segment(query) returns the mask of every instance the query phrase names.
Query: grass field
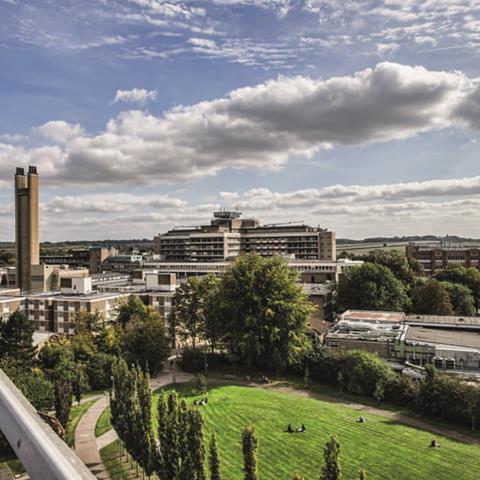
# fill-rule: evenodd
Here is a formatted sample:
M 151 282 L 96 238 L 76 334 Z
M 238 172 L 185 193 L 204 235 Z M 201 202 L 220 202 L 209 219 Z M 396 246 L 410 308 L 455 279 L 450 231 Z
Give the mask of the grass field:
M 446 480 L 478 480 L 480 476 L 480 446 L 467 445 L 403 425 L 386 418 L 368 414 L 366 424 L 355 423 L 360 412 L 348 407 L 291 394 L 255 388 L 236 386 L 217 386 L 210 388 L 208 406 L 201 407 L 206 426 L 206 435 L 208 439 L 213 427 L 217 433 L 223 471 L 227 480 L 242 480 L 242 463 L 240 439 L 243 426 L 249 422 L 254 424 L 260 444 L 259 463 L 261 479 L 289 479 L 295 471 L 302 473 L 306 480 L 318 478 L 324 445 L 331 434 L 336 434 L 341 444 L 341 461 L 345 480 L 355 479 L 359 468 L 366 468 L 369 480 L 421 480 L 425 479 Z M 179 384 L 178 389 L 189 403 L 196 397 L 192 386 Z M 289 434 L 284 431 L 290 422 L 295 427 L 305 422 L 307 433 Z M 440 444 L 438 449 L 429 448 L 430 441 L 435 437 Z
M 110 422 L 110 407 L 107 407 L 102 413 L 99 418 L 95 427 L 95 437 L 98 437 L 110 430 L 112 428 Z

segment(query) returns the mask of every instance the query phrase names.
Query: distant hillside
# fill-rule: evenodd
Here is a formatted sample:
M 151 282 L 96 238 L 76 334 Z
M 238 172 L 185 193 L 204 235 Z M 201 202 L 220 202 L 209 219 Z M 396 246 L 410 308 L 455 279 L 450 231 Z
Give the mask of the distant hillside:
M 444 240 L 445 237 L 433 235 L 425 235 L 421 236 L 415 235 L 410 236 L 406 236 L 382 237 L 374 237 L 366 238 L 361 240 L 345 239 L 341 238 L 337 239 L 337 245 L 348 244 L 378 243 L 392 243 L 407 242 L 405 243 L 416 241 L 432 242 Z M 454 235 L 449 235 L 448 239 L 453 242 L 480 242 L 480 239 L 471 238 L 465 237 L 461 237 Z

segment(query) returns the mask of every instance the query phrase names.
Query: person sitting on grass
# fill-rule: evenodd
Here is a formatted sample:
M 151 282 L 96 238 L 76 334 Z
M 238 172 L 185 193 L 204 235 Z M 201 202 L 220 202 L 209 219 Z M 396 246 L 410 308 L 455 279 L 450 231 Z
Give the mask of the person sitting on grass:
M 357 421 L 359 423 L 364 423 L 366 422 L 366 418 L 364 416 L 360 416 Z
M 294 431 L 292 428 L 291 424 L 289 423 L 287 428 L 287 432 L 289 433 L 293 433 Z
M 437 443 L 436 439 L 433 439 L 431 442 L 430 447 L 433 448 L 439 448 L 440 446 L 438 442 Z

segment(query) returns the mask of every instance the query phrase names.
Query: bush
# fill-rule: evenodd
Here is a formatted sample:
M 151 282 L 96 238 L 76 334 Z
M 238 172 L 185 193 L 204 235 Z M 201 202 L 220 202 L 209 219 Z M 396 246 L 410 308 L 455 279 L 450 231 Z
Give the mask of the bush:
M 189 348 L 184 350 L 182 355 L 181 364 L 182 369 L 188 372 L 193 373 L 197 373 L 204 370 L 205 366 L 205 360 L 204 353 L 200 349 L 196 348 Z
M 208 368 L 217 368 L 226 365 L 230 363 L 226 355 L 222 353 L 206 353 L 197 348 L 188 348 L 183 351 L 180 367 L 187 372 L 194 373 L 203 372 L 205 369 L 205 354 Z
M 384 386 L 394 375 L 393 370 L 381 359 L 377 356 L 367 352 L 356 350 L 351 350 L 346 353 L 343 361 L 342 369 L 342 373 L 345 384 L 348 391 L 369 396 L 373 396 L 376 390 L 379 385 Z

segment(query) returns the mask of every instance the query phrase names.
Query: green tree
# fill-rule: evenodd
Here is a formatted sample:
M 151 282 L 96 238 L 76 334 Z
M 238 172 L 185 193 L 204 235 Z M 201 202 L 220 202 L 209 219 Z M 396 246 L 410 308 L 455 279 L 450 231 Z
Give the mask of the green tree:
M 462 316 L 475 316 L 476 314 L 475 300 L 471 291 L 470 288 L 463 284 L 459 284 L 448 282 L 441 282 L 441 283 L 448 293 L 455 315 Z
M 225 325 L 224 312 L 221 307 L 219 290 L 220 286 L 220 281 L 217 275 L 210 274 L 202 278 L 203 300 L 203 305 L 205 321 L 204 334 L 205 338 L 210 344 L 213 353 L 221 341 L 225 334 Z
M 89 384 L 92 389 L 100 389 L 111 388 L 112 365 L 116 357 L 102 352 L 96 352 L 89 360 L 86 365 L 86 370 Z
M 352 350 L 345 353 L 342 365 L 342 375 L 343 381 L 350 392 L 371 396 L 380 400 L 383 396 L 385 384 L 393 377 L 394 373 L 387 363 L 385 362 L 376 355 L 364 351 L 356 350 Z
M 335 436 L 331 436 L 330 440 L 325 444 L 324 451 L 324 463 L 322 467 L 320 476 L 320 480 L 340 480 L 342 476 L 339 457 L 340 451 L 340 445 Z
M 364 257 L 366 262 L 382 265 L 390 269 L 396 278 L 401 281 L 404 286 L 412 286 L 418 276 L 422 275 L 422 268 L 419 262 L 415 259 L 411 257 L 406 257 L 406 256 L 394 251 L 378 250 L 374 250 Z
M 286 366 L 303 360 L 304 353 L 310 342 L 306 334 L 310 316 L 313 312 L 313 307 L 297 283 L 298 277 L 297 273 L 289 267 L 285 260 L 279 257 L 263 258 L 256 254 L 247 254 L 239 257 L 231 267 L 223 275 L 219 289 L 219 300 L 228 333 L 225 338 L 231 354 L 239 358 L 241 362 L 249 366 L 280 369 Z
M 54 385 L 55 399 L 55 410 L 56 416 L 59 421 L 64 428 L 67 427 L 70 416 L 71 407 L 72 403 L 72 389 L 71 384 L 66 380 L 61 378 L 56 381 Z
M 202 281 L 196 277 L 191 277 L 177 288 L 174 298 L 174 320 L 177 333 L 184 342 L 191 340 L 192 348 L 196 347 L 197 340 L 203 338 L 205 333 L 205 314 L 204 305 L 206 286 Z
M 10 315 L 7 321 L 0 324 L 0 359 L 10 358 L 15 360 L 19 368 L 32 368 L 35 352 L 35 347 L 33 347 L 33 338 L 34 328 L 24 313 L 17 311 Z
M 188 458 L 187 462 L 191 464 L 192 468 L 192 475 L 186 478 L 190 480 L 204 480 L 206 479 L 204 462 L 205 464 L 205 449 L 203 439 L 203 421 L 200 412 L 194 408 L 188 411 L 188 433 L 187 437 L 188 447 Z
M 242 435 L 243 470 L 244 474 L 244 480 L 258 480 L 257 462 L 258 448 L 258 442 L 253 425 L 245 425 Z
M 367 480 L 367 472 L 363 469 L 361 469 L 358 474 L 358 480 Z
M 74 380 L 72 384 L 72 388 L 73 394 L 79 406 L 83 394 L 88 388 L 88 379 L 84 369 L 82 366 L 77 366 L 77 372 L 75 376 Z
M 0 362 L 0 367 L 21 391 L 34 408 L 40 411 L 50 411 L 54 403 L 54 390 L 53 385 L 48 379 L 42 370 L 38 368 L 28 369 L 19 369 L 15 359 L 5 359 Z
M 178 413 L 179 410 L 178 405 L 179 402 L 178 395 L 175 391 L 169 393 L 167 400 L 167 425 L 165 439 L 162 449 L 164 472 L 164 480 L 175 480 L 179 474 L 180 470 L 180 462 L 181 458 L 180 453 L 180 440 L 179 436 L 180 430 L 179 426 L 180 424 Z
M 119 305 L 118 311 L 117 322 L 124 328 L 132 319 L 136 318 L 142 320 L 146 318 L 148 314 L 148 309 L 139 297 L 134 295 L 128 297 L 127 301 Z
M 140 463 L 145 473 L 149 476 L 153 474 L 155 465 L 154 464 L 155 440 L 152 427 L 152 395 L 148 373 L 145 373 L 137 366 L 138 390 L 138 397 L 140 409 L 140 424 L 138 441 L 140 456 Z
M 438 315 L 453 315 L 453 309 L 448 292 L 444 286 L 439 281 L 431 279 L 413 288 L 412 293 L 412 311 L 417 314 Z
M 74 362 L 74 356 L 70 340 L 65 336 L 52 336 L 43 346 L 39 352 L 38 357 L 39 363 L 41 368 L 50 375 L 58 365 L 65 361 Z
M 440 281 L 444 281 L 467 286 L 471 291 L 474 297 L 476 310 L 480 309 L 480 271 L 473 267 L 468 268 L 458 265 L 450 266 L 444 270 L 440 270 L 435 274 L 435 278 Z
M 338 313 L 351 309 L 373 310 L 396 311 L 403 311 L 408 304 L 408 299 L 403 284 L 394 275 L 390 269 L 382 265 L 367 262 L 360 266 L 349 269 L 341 275 L 337 289 L 336 307 Z
M 167 338 L 166 339 L 164 323 L 158 314 L 150 312 L 142 319 L 135 317 L 129 321 L 125 328 L 125 332 L 122 339 L 123 354 L 126 360 L 130 364 L 134 364 L 138 363 L 144 370 L 148 370 L 153 376 L 162 369 L 163 363 L 168 357 L 170 350 Z
M 210 480 L 221 480 L 222 477 L 221 474 L 220 458 L 219 456 L 216 437 L 215 431 L 213 431 L 211 437 L 209 449 L 209 462 L 210 476 Z

